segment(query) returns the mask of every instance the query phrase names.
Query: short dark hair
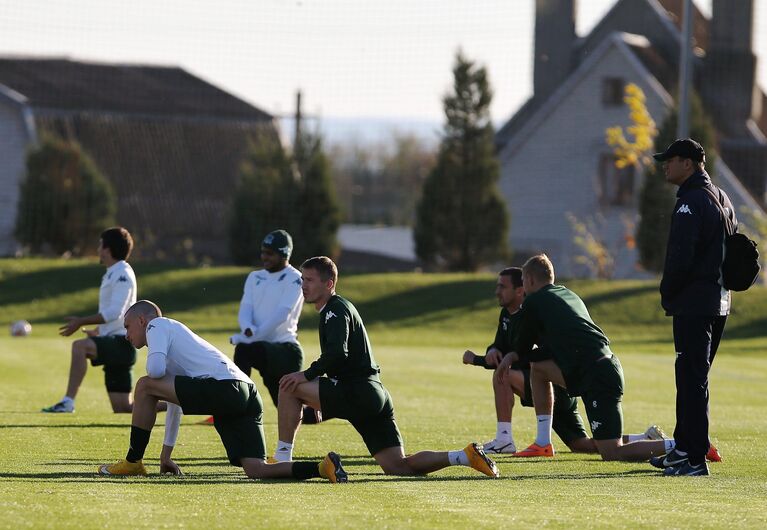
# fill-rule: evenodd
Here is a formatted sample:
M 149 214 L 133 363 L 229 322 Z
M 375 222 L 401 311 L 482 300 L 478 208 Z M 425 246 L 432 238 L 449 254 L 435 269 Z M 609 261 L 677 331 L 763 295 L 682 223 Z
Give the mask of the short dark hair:
M 522 269 L 519 267 L 509 267 L 504 269 L 499 272 L 499 276 L 509 276 L 511 279 L 512 285 L 516 288 L 522 287 Z
M 318 256 L 307 259 L 301 266 L 301 269 L 311 269 L 315 270 L 319 273 L 320 279 L 324 282 L 332 279 L 336 284 L 338 276 L 338 270 L 336 264 L 329 258 L 325 256 Z
M 131 253 L 133 248 L 133 241 L 131 235 L 128 230 L 122 227 L 112 227 L 102 232 L 100 236 L 103 248 L 108 248 L 113 259 L 118 260 L 127 260 Z
M 542 282 L 553 283 L 555 279 L 554 268 L 552 263 L 546 254 L 539 254 L 528 259 L 522 268 L 524 274 L 530 275 Z
M 146 317 L 162 317 L 162 312 L 157 304 L 149 300 L 139 300 L 126 310 L 126 315 L 142 315 Z

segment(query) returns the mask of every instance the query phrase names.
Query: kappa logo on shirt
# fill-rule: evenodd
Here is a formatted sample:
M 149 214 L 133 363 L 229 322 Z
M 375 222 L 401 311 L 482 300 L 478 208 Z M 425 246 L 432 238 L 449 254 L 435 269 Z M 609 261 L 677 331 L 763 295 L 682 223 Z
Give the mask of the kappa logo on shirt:
M 295 282 L 292 282 L 298 285 L 301 285 L 302 283 L 301 279 L 300 278 L 293 281 Z
M 504 331 L 507 331 L 508 329 L 508 320 L 504 319 L 502 322 L 502 327 Z
M 332 318 L 338 316 L 331 311 L 328 311 L 325 316 L 325 323 L 326 323 Z
M 598 429 L 602 424 L 602 422 L 595 421 L 591 421 L 591 428 L 592 432 Z
M 126 276 L 121 276 L 118 278 L 118 282 L 128 282 L 128 280 Z
M 153 324 L 149 324 L 146 329 L 147 331 L 147 332 L 155 327 Z
M 287 273 L 284 273 L 278 278 L 278 282 L 280 282 L 285 278 Z
M 687 204 L 682 204 L 676 213 L 688 214 L 692 215 L 692 214 L 691 210 Z

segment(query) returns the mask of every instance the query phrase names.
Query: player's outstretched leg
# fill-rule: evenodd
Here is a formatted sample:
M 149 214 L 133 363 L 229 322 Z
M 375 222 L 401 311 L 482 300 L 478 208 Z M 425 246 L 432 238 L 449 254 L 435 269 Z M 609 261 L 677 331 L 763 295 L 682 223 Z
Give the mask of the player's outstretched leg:
M 348 482 L 348 475 L 342 465 L 340 456 L 334 452 L 329 452 L 321 462 L 288 462 L 268 463 L 261 459 L 247 458 L 241 459 L 241 464 L 247 476 L 252 479 L 279 478 L 287 478 L 301 480 L 316 478 L 323 478 L 333 483 L 343 483 Z
M 481 446 L 476 443 L 472 443 L 462 450 L 444 452 L 422 451 L 406 457 L 402 446 L 385 448 L 373 456 L 386 474 L 403 476 L 424 475 L 454 465 L 460 465 L 472 468 L 490 477 L 499 477 L 499 471 L 494 461 L 487 456 Z

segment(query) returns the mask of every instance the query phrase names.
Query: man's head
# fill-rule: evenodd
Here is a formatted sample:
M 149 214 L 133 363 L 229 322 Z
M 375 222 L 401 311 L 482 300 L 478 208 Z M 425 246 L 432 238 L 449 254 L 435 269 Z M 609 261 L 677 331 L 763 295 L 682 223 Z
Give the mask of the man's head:
M 338 276 L 338 271 L 336 265 L 330 258 L 323 256 L 309 258 L 301 265 L 302 279 L 302 289 L 305 301 L 308 303 L 315 303 L 327 301 L 334 294 Z
M 522 267 L 522 273 L 523 285 L 525 293 L 529 295 L 537 291 L 541 288 L 547 285 L 553 284 L 555 279 L 554 268 L 552 263 L 546 254 L 539 254 L 528 259 Z
M 112 227 L 102 232 L 100 236 L 99 257 L 102 264 L 123 260 L 127 260 L 132 251 L 133 245 L 133 241 L 131 235 L 128 230 L 122 227 Z
M 688 138 L 675 140 L 664 152 L 654 154 L 653 158 L 662 163 L 666 181 L 678 186 L 682 184 L 693 174 L 697 171 L 702 170 L 705 164 L 705 152 L 702 146 L 697 142 Z
M 498 276 L 495 293 L 500 306 L 512 311 L 518 309 L 524 298 L 524 293 L 522 277 L 522 269 L 518 267 L 509 267 L 501 271 Z
M 271 232 L 265 236 L 261 246 L 261 258 L 264 268 L 269 272 L 276 272 L 286 267 L 293 249 L 293 245 L 292 238 L 287 231 L 280 229 Z
M 146 345 L 146 331 L 148 323 L 153 319 L 162 316 L 161 310 L 155 303 L 148 300 L 139 300 L 126 311 L 124 318 L 124 326 L 126 330 L 126 339 L 136 348 L 140 348 Z

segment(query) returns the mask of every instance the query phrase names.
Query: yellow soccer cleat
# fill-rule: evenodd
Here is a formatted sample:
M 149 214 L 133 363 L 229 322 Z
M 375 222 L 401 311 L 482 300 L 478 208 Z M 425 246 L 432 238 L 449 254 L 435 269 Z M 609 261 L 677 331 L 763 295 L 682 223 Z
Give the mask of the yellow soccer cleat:
M 101 465 L 98 469 L 98 474 L 106 476 L 146 476 L 147 474 L 146 468 L 141 460 L 134 463 L 123 460 L 114 464 L 108 465 Z
M 340 456 L 333 452 L 329 452 L 322 462 L 318 466 L 321 477 L 327 479 L 332 483 L 344 483 L 348 482 L 348 476 L 341 464 Z
M 481 446 L 476 443 L 471 443 L 463 450 L 469 460 L 470 467 L 488 476 L 496 478 L 499 476 L 499 471 L 494 461 L 487 456 Z

